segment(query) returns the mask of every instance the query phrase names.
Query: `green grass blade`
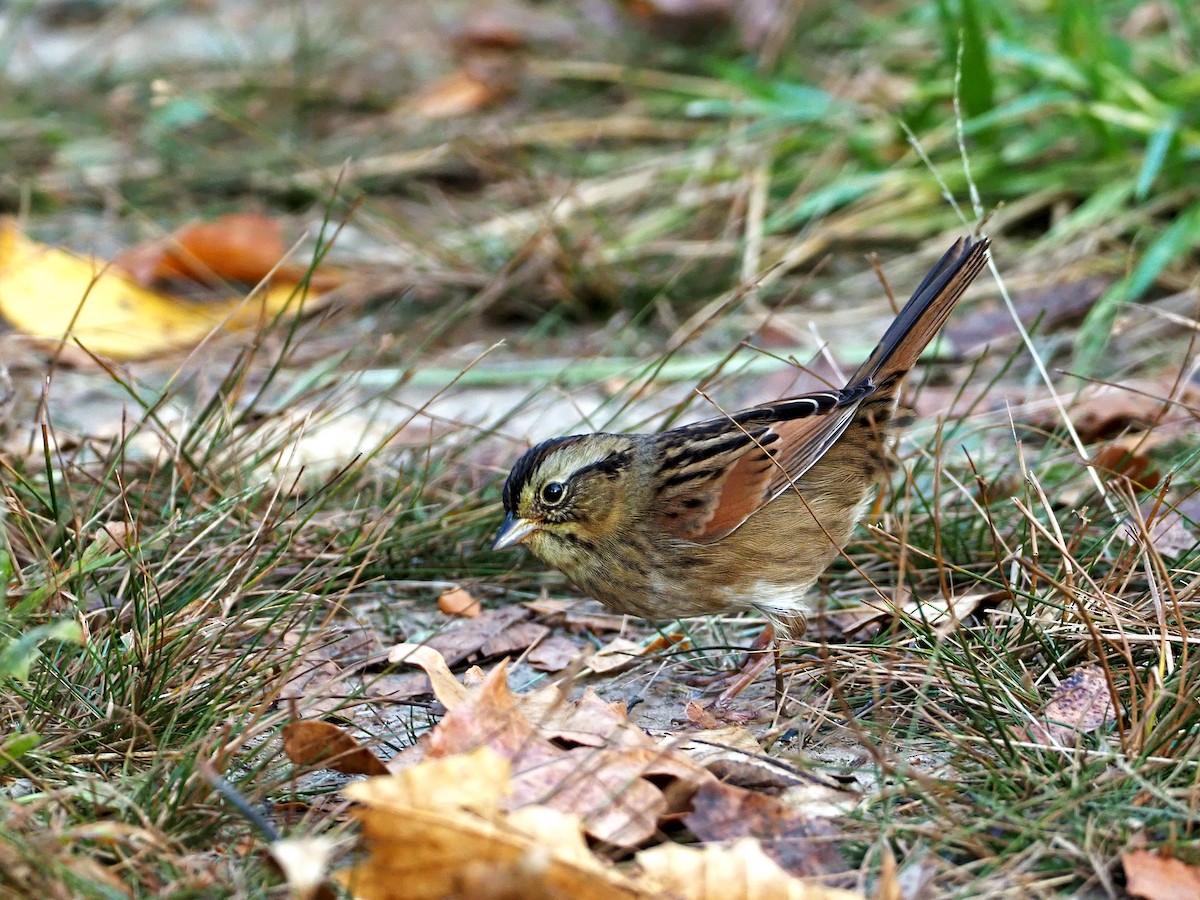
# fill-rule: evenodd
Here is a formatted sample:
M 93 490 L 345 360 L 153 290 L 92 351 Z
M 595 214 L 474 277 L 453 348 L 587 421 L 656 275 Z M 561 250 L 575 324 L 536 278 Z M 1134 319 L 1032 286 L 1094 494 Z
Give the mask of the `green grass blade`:
M 1135 195 L 1139 201 L 1147 198 L 1162 169 L 1177 132 L 1179 123 L 1178 117 L 1173 115 L 1157 130 L 1152 134 L 1148 143 L 1142 167 L 1137 180 Z

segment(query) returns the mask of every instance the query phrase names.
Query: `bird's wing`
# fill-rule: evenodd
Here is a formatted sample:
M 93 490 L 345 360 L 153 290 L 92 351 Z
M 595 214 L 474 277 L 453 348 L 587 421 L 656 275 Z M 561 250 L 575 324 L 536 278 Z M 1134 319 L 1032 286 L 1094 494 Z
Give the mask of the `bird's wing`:
M 729 535 L 765 504 L 789 488 L 822 457 L 847 429 L 866 391 L 824 392 L 792 398 L 667 432 L 659 437 L 661 451 L 655 511 L 656 524 L 666 534 L 696 543 L 711 543 Z

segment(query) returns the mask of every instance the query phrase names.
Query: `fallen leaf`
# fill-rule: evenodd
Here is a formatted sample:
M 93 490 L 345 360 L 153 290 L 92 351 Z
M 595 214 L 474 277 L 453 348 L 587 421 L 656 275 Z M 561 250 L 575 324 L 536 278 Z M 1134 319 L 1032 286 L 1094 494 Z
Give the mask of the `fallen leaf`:
M 624 6 L 645 27 L 658 37 L 686 44 L 696 43 L 728 30 L 731 25 L 735 25 L 744 48 L 750 50 L 757 48 L 765 38 L 765 33 L 778 14 L 779 0 L 625 0 Z
M 488 609 L 476 618 L 465 621 L 444 630 L 427 639 L 424 644 L 440 652 L 448 665 L 453 666 L 480 653 L 486 644 L 499 636 L 503 631 L 528 617 L 530 611 L 518 606 L 509 606 L 498 609 Z
M 296 666 L 289 671 L 287 681 L 279 688 L 278 697 L 280 701 L 293 701 L 299 711 L 315 716 L 335 713 L 343 709 L 350 692 L 343 669 L 331 660 L 312 653 L 307 653 L 297 657 Z
M 1098 666 L 1093 665 L 1078 670 L 1058 685 L 1036 722 L 1028 728 L 1033 741 L 1059 746 L 1072 746 L 1079 734 L 1091 733 L 1115 720 L 1114 709 L 1107 679 L 1103 670 Z
M 294 900 L 332 900 L 335 896 L 327 884 L 328 866 L 335 847 L 335 842 L 325 836 L 288 838 L 274 841 L 269 848 L 270 853 L 285 879 Z
M 282 734 L 285 753 L 294 764 L 301 766 L 318 766 L 349 775 L 385 775 L 389 771 L 378 757 L 344 730 L 332 724 L 316 720 L 296 720 L 284 726 Z
M 940 595 L 922 599 L 908 593 L 898 604 L 876 599 L 863 604 L 824 611 L 813 624 L 813 633 L 819 633 L 826 639 L 868 640 L 883 632 L 899 620 L 911 619 L 928 624 L 939 637 L 945 637 L 961 626 L 962 622 L 987 607 L 992 606 L 1009 597 L 1008 593 L 994 592 L 964 594 L 948 599 Z
M 1194 900 L 1200 896 L 1200 868 L 1157 852 L 1139 849 L 1122 854 L 1122 863 L 1126 879 L 1126 889 L 1130 896 L 1144 900 Z
M 279 700 L 294 701 L 298 709 L 312 717 L 337 713 L 345 709 L 347 698 L 354 694 L 354 687 L 348 683 L 347 671 L 334 659 L 357 663 L 382 653 L 382 647 L 375 632 L 369 628 L 332 626 L 310 633 L 295 629 L 285 632 L 279 641 L 293 652 L 296 665 L 287 673 L 287 679 L 279 691 Z
M 1142 504 L 1137 515 L 1126 519 L 1120 532 L 1127 542 L 1134 545 L 1146 542 L 1160 555 L 1169 559 L 1176 559 L 1193 550 L 1200 539 L 1194 531 L 1189 527 L 1184 513 L 1164 499 L 1156 498 Z
M 800 877 L 820 877 L 846 871 L 847 867 L 835 841 L 839 834 L 827 819 L 813 819 L 773 797 L 724 784 L 714 779 L 700 786 L 692 799 L 693 811 L 684 817 L 684 822 L 696 837 L 705 842 L 722 842 L 744 837 L 755 837 L 762 850 L 786 872 Z
M 562 635 L 551 635 L 537 644 L 529 653 L 526 658 L 531 667 L 538 670 L 552 673 L 561 671 L 569 666 L 580 654 L 581 648 L 573 641 Z
M 577 817 L 544 807 L 531 807 L 506 814 L 503 808 L 510 786 L 510 762 L 485 746 L 473 752 L 424 762 L 398 775 L 352 784 L 345 794 L 362 805 L 355 813 L 362 825 L 362 839 L 369 851 L 366 859 L 339 878 L 355 896 L 367 900 L 421 900 L 448 897 L 516 897 L 550 900 L 568 896 L 589 900 L 648 900 L 652 896 L 591 853 L 587 846 Z
M 401 674 L 383 674 L 364 680 L 363 689 L 364 696 L 382 702 L 402 702 L 418 696 L 433 693 L 432 685 L 428 676 L 421 671 Z
M 674 647 L 681 650 L 691 648 L 690 638 L 685 634 L 677 632 L 666 634 L 660 634 L 643 648 L 642 655 L 648 655 Z
M 1086 277 L 1062 283 L 1015 298 L 1014 307 L 1021 322 L 1029 329 L 1037 325 L 1037 334 L 1045 335 L 1065 325 L 1073 325 L 1079 323 L 1111 283 L 1110 278 Z M 998 301 L 989 303 L 985 301 L 972 309 L 971 315 L 953 317 L 942 332 L 958 353 L 973 357 L 977 351 L 985 345 L 993 345 L 1018 336 L 1017 327 L 1007 306 Z
M 394 646 L 388 653 L 388 663 L 414 665 L 424 670 L 430 681 L 432 691 L 437 698 L 448 710 L 452 710 L 464 703 L 470 697 L 467 688 L 454 678 L 445 659 L 440 652 L 430 646 L 410 643 L 404 643 Z
M 486 642 L 480 649 L 480 655 L 485 658 L 495 657 L 524 651 L 538 644 L 550 633 L 546 626 L 533 622 L 526 621 L 518 623 L 504 630 Z
M 629 667 L 645 654 L 644 647 L 638 643 L 623 637 L 615 637 L 588 658 L 584 667 L 589 671 L 596 674 L 611 674 Z
M 662 790 L 643 778 L 646 772 L 640 761 L 615 752 L 579 747 L 548 759 L 534 760 L 523 755 L 514 763 L 512 809 L 533 805 L 543 805 L 579 817 L 587 833 L 596 839 L 614 846 L 635 847 L 650 839 L 658 831 L 658 823 L 668 810 L 667 800 Z
M 595 634 L 615 631 L 619 632 L 625 630 L 627 616 L 604 612 L 600 604 L 595 601 L 586 600 L 542 598 L 537 600 L 527 601 L 523 605 L 534 613 L 549 620 L 551 624 L 560 624 L 572 632 L 590 631 Z
M 592 687 L 588 687 L 577 701 L 568 700 L 556 685 L 552 685 L 532 693 L 516 696 L 524 714 L 543 736 L 549 739 L 578 746 L 602 747 L 625 746 L 652 746 L 653 742 L 645 732 L 629 723 L 625 703 L 604 701 Z
M 636 860 L 648 883 L 654 883 L 662 894 L 681 900 L 864 900 L 860 893 L 809 884 L 784 872 L 763 850 L 753 838 L 742 838 L 728 847 L 708 846 L 699 849 L 668 843 L 639 852 Z
M 1143 450 L 1140 439 L 1135 439 L 1131 446 L 1128 440 L 1114 441 L 1097 449 L 1091 458 L 1092 465 L 1108 473 L 1128 478 L 1139 490 L 1150 490 L 1157 486 L 1161 479 L 1161 475 L 1152 465 L 1151 459 Z
M 103 524 L 96 530 L 92 539 L 103 548 L 106 553 L 118 552 L 132 545 L 136 538 L 137 530 L 135 524 L 119 520 L 114 520 Z
M 658 815 L 667 808 L 661 792 L 628 766 L 619 767 L 602 757 L 589 758 L 559 749 L 538 733 L 522 711 L 517 700 L 507 687 L 505 663 L 498 665 L 466 702 L 449 711 L 425 741 L 428 758 L 447 757 L 485 745 L 512 762 L 513 808 L 536 803 L 579 815 L 592 836 L 617 845 L 636 845 L 654 833 Z
M 482 613 L 482 608 L 478 600 L 463 588 L 457 587 L 442 592 L 437 599 L 437 604 L 440 611 L 447 615 L 468 618 L 477 618 Z
M 689 721 L 705 730 L 714 731 L 723 728 L 722 723 L 705 707 L 696 701 L 692 700 L 685 705 L 685 714 Z
M 248 296 L 199 302 L 182 299 L 141 285 L 124 272 L 105 263 L 31 241 L 21 233 L 12 220 L 0 220 L 0 315 L 17 329 L 36 338 L 54 342 L 75 339 L 90 351 L 117 359 L 137 359 L 196 345 L 212 332 L 226 326 L 254 326 L 287 310 L 316 309 L 319 293 L 299 291 L 295 283 L 278 282 L 255 291 Z
M 1088 385 L 1067 405 L 1068 413 L 1081 440 L 1086 444 L 1117 439 L 1127 432 L 1154 432 L 1157 443 L 1171 436 L 1177 438 L 1195 430 L 1197 417 L 1189 410 L 1200 404 L 1200 386 L 1189 383 L 1177 385 L 1175 374 L 1157 379 L 1130 379 L 1119 383 Z M 1038 411 L 1024 417 L 1027 422 L 1049 431 L 1055 431 L 1063 427 L 1057 409 L 1048 403 Z
M 112 264 L 145 286 L 151 286 L 159 282 L 184 279 L 215 287 L 227 282 L 237 282 L 253 285 L 269 277 L 295 285 L 311 274 L 308 267 L 286 261 L 288 249 L 284 239 L 284 224 L 277 219 L 258 213 L 234 213 L 212 221 L 187 224 L 168 237 L 137 246 L 117 256 Z M 340 283 L 341 275 L 327 270 L 311 272 L 316 290 L 330 290 Z

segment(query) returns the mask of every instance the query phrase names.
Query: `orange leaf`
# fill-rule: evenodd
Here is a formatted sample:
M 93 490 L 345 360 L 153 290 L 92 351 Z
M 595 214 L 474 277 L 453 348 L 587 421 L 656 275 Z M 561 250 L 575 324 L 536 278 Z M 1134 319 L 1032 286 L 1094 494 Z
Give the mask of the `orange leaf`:
M 294 764 L 304 766 L 318 765 L 348 775 L 387 775 L 388 770 L 377 756 L 342 729 L 329 723 L 313 720 L 299 720 L 288 723 L 283 730 L 284 749 L 288 757 Z
M 438 597 L 437 604 L 440 611 L 447 615 L 469 618 L 476 618 L 481 614 L 482 608 L 478 600 L 463 588 L 457 587 L 445 591 Z
M 1193 900 L 1200 895 L 1200 868 L 1156 852 L 1139 849 L 1123 854 L 1122 862 L 1127 882 L 1126 889 L 1131 896 L 1145 900 Z

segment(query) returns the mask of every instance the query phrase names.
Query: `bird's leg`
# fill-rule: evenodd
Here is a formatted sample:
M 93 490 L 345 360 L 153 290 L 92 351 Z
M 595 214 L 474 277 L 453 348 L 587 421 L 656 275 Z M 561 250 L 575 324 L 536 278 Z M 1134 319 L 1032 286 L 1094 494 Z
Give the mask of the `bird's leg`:
M 781 703 L 783 692 L 782 676 L 780 666 L 780 652 L 773 625 L 767 624 L 748 648 L 746 655 L 735 672 L 731 674 L 730 680 L 712 706 L 718 707 L 727 705 L 747 687 L 754 682 L 763 671 L 774 662 L 776 674 L 776 694 L 777 704 Z

